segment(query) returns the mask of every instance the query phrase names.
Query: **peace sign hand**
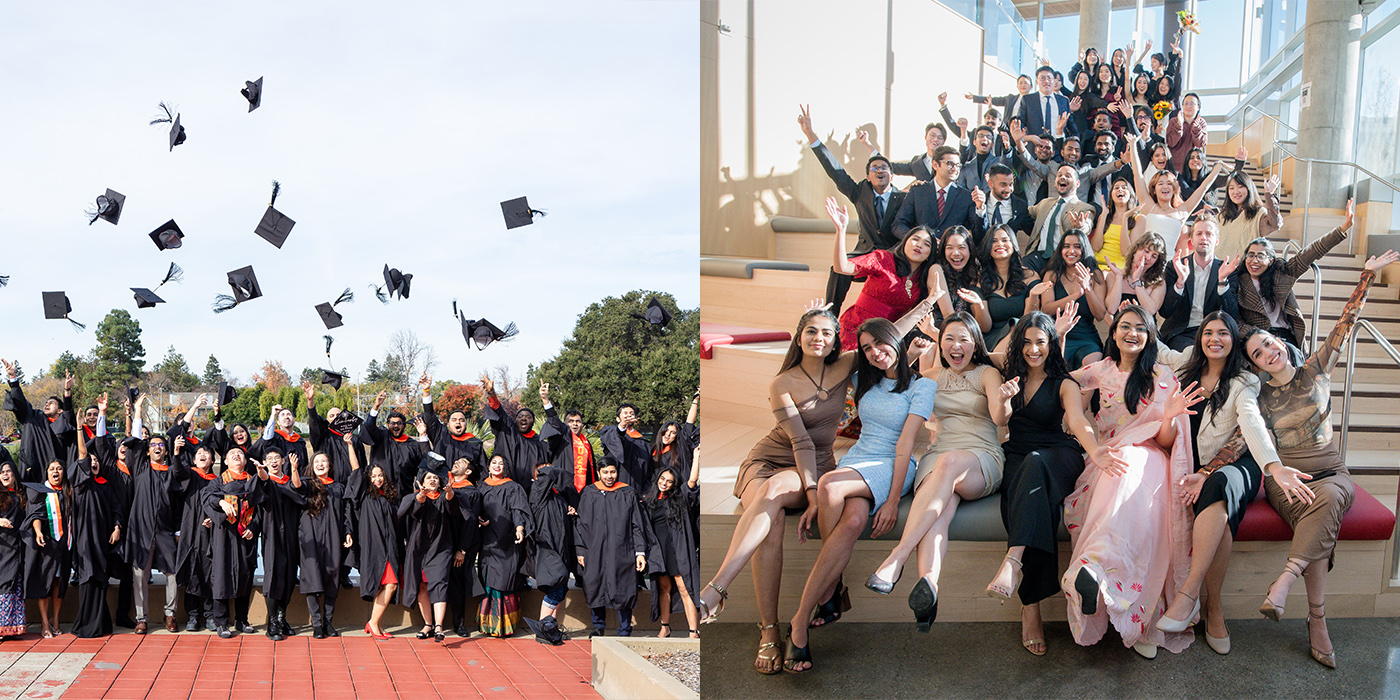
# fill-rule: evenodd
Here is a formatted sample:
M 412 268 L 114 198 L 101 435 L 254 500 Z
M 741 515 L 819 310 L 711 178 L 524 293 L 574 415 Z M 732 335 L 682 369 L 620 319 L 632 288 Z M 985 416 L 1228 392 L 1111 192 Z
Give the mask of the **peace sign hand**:
M 800 127 L 809 144 L 819 140 L 812 127 L 809 105 L 799 105 L 800 113 L 797 120 Z

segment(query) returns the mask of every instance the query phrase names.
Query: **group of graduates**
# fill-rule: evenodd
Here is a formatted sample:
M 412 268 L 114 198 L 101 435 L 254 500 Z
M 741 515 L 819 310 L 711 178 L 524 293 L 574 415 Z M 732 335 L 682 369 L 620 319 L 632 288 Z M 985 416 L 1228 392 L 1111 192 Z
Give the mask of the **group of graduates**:
M 468 606 L 479 595 L 478 626 L 483 635 L 511 636 L 522 619 L 518 594 L 532 584 L 545 594 L 538 620 L 525 620 L 542 643 L 562 644 L 564 636 L 555 615 L 574 577 L 592 611 L 593 635 L 603 634 L 607 608 L 619 611 L 619 635 L 628 635 L 639 587 L 651 583 L 654 615 L 667 635 L 672 609 L 684 610 L 691 630 L 697 627 L 689 585 L 698 569 L 695 412 L 698 396 L 685 423 L 665 422 L 650 443 L 636 430 L 636 407 L 623 403 L 615 423 L 599 431 L 604 454 L 595 456 L 578 411 L 555 412 L 546 383 L 539 391 L 546 417 L 539 431 L 529 407 L 508 414 L 487 378 L 485 415 L 494 433 L 494 452 L 468 430 L 466 412 L 452 411 L 444 424 L 434 410 L 427 374 L 420 379 L 422 413 L 413 417 L 417 436 L 405 432 L 410 418 L 399 410 L 380 415 L 387 394 L 381 391 L 366 419 L 338 408 L 317 412 L 314 385 L 304 382 L 310 434 L 297 433 L 293 411 L 276 405 L 258 436 L 241 424 L 226 425 L 215 406 L 213 427 L 198 437 L 193 418 L 213 397 L 205 394 L 161 436 L 142 424 L 147 397 L 134 391 L 126 403 L 125 438 L 109 433 L 105 393 L 77 419 L 71 402 L 72 375 L 65 376 L 64 397 L 50 396 L 38 411 L 26 400 L 14 365 L 4 362 L 11 388 L 4 402 L 22 427 L 18 466 L 0 450 L 0 637 L 26 633 L 25 600 L 38 600 L 44 637 L 60 635 L 59 610 L 70 581 L 79 585 L 79 608 L 70 633 L 84 638 L 111 634 L 114 621 L 106 599 L 109 579 L 118 580 L 116 623 L 144 635 L 152 624 L 148 586 L 153 568 L 165 574 L 164 628 L 177 633 L 177 595 L 183 589 L 187 632 L 206 628 L 224 638 L 257 631 L 248 621 L 251 594 L 258 572 L 267 609 L 266 635 L 276 641 L 296 633 L 286 616 L 294 591 L 306 596 L 313 637 L 340 636 L 333 620 L 339 590 L 352 587 L 350 572 L 357 569 L 361 597 L 373 605 L 364 631 L 378 640 L 392 638 L 380 623 L 390 604 L 416 605 L 425 623 L 416 638 L 443 641 L 447 625 L 466 638 Z M 221 386 L 217 404 L 226 403 L 229 392 Z

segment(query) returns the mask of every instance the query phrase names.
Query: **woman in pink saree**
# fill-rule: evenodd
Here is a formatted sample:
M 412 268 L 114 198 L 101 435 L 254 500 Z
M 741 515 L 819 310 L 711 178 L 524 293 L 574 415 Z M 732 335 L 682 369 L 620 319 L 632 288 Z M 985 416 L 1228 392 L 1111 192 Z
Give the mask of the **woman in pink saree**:
M 1192 469 L 1188 408 L 1202 399 L 1194 384 L 1183 389 L 1169 367 L 1156 362 L 1157 332 L 1152 316 L 1136 305 L 1127 305 L 1114 315 L 1107 357 L 1072 373 L 1084 392 L 1098 391 L 1098 409 L 1094 418 L 1100 444 L 1112 449 L 1128 465 L 1086 469 L 1065 503 L 1065 520 L 1074 550 L 1061 585 L 1068 598 L 1068 620 L 1077 643 L 1087 646 L 1099 642 L 1111 623 L 1125 644 L 1145 657 L 1154 658 L 1160 646 L 1178 654 L 1193 642 L 1193 632 L 1165 633 L 1154 626 L 1184 580 L 1189 570 L 1192 514 L 1178 499 L 1178 484 Z

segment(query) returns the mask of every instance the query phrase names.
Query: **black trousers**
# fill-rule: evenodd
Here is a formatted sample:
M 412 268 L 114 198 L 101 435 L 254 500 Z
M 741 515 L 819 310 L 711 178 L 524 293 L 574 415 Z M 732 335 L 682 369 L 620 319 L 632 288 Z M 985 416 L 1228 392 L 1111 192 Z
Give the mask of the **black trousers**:
M 454 629 L 465 628 L 467 621 L 474 609 L 470 603 L 472 588 L 471 584 L 472 562 L 470 557 L 461 567 L 453 566 L 449 568 L 448 577 L 447 599 L 449 608 L 449 621 Z
M 328 594 L 310 594 L 306 595 L 310 619 L 313 629 L 326 628 L 330 628 L 333 624 L 333 619 L 336 601 L 336 596 L 333 592 Z
M 1025 454 L 1007 448 L 1001 507 L 1003 521 L 1008 533 L 1008 547 L 1022 546 L 1026 548 L 1021 558 L 1023 577 L 1018 593 L 1023 605 L 1033 604 L 1060 592 L 1057 549 L 1064 500 L 1073 490 L 1077 479 L 1084 470 L 1084 460 L 1077 448 L 1057 447 L 1037 450 Z
M 247 623 L 251 596 L 246 595 L 232 599 L 217 599 L 213 601 L 214 619 L 218 627 L 230 627 L 230 602 L 234 610 L 234 620 L 240 623 Z
M 129 621 L 133 620 L 134 595 L 133 590 L 133 572 L 132 567 L 124 562 L 117 560 L 109 569 L 109 578 L 117 578 L 119 585 L 116 606 L 113 612 L 117 620 Z
M 201 614 L 205 620 L 209 620 L 213 619 L 213 599 L 207 596 L 201 596 L 184 591 L 184 606 L 188 618 L 198 620 Z

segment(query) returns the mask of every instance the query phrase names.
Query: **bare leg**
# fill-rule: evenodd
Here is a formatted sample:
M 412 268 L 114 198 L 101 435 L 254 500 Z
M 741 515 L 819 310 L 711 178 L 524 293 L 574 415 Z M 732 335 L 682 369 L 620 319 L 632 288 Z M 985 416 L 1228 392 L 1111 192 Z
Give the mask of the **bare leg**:
M 1019 562 L 1022 558 L 1026 546 L 1010 547 L 995 577 L 988 587 L 989 590 L 997 589 L 1006 592 L 1008 597 L 1016 593 L 1014 582 L 1016 574 L 1020 569 Z M 1039 615 L 1038 607 L 1035 615 Z
M 1208 634 L 1218 639 L 1228 638 L 1229 633 L 1223 608 L 1222 590 L 1229 564 L 1233 540 L 1228 526 L 1223 532 L 1205 579 L 1206 598 L 1203 604 L 1203 611 L 1206 617 Z
M 698 638 L 698 612 L 691 595 L 682 577 L 676 575 L 673 579 L 677 595 L 680 597 L 690 633 L 690 637 Z
M 844 513 L 831 532 L 824 540 L 805 586 L 796 612 L 791 620 L 792 628 L 791 635 L 792 643 L 799 648 L 807 645 L 808 624 L 815 608 L 824 592 L 829 592 L 849 561 L 854 544 L 867 525 L 871 500 L 866 497 L 853 496 L 845 500 L 846 506 Z M 792 670 L 806 670 L 807 666 L 800 664 Z M 843 490 L 851 491 L 855 488 L 837 485 Z M 865 483 L 852 473 L 863 489 Z
M 1031 605 L 1023 605 L 1022 610 L 1022 638 L 1023 644 L 1032 654 L 1039 655 L 1045 653 L 1046 645 L 1044 638 L 1043 627 L 1039 602 Z
M 424 633 L 431 634 L 434 619 L 430 604 L 426 587 L 420 584 L 416 600 L 420 613 L 424 622 Z
M 874 575 L 886 582 L 892 582 L 897 579 L 904 564 L 931 530 L 941 528 L 944 544 L 939 547 L 940 552 L 934 558 L 941 561 L 941 552 L 946 551 L 946 537 L 947 527 L 958 501 L 957 491 L 965 494 L 980 495 L 985 488 L 979 460 L 972 452 L 956 451 L 940 455 L 933 468 L 918 485 L 900 541 L 878 568 Z M 921 573 L 928 576 L 929 570 L 921 566 Z M 935 584 L 936 573 L 930 583 Z
M 671 577 L 665 576 L 658 577 L 659 591 L 659 599 L 658 603 L 659 611 L 659 624 L 665 628 L 656 636 L 661 637 L 668 637 L 670 633 L 670 620 L 672 603 L 671 598 L 672 583 Z
M 376 633 L 383 634 L 381 623 L 382 618 L 393 595 L 396 588 L 396 584 L 384 584 L 379 592 L 373 601 L 372 610 L 370 621 L 371 630 Z
M 37 600 L 41 614 L 41 631 L 46 637 L 51 634 L 49 613 L 50 603 L 49 597 L 45 596 Z
M 1199 598 L 1201 586 L 1211 568 L 1223 533 L 1228 535 L 1228 517 L 1224 502 L 1216 502 L 1197 515 L 1194 521 L 1191 563 L 1185 582 L 1169 607 L 1164 613 L 1165 617 L 1177 620 L 1185 620 L 1190 614 L 1196 602 Z
M 1284 570 L 1268 590 L 1265 605 L 1271 605 L 1278 610 L 1282 610 L 1290 589 L 1293 584 L 1310 564 L 1300 558 L 1290 557 L 1285 564 Z
M 767 479 L 751 482 L 746 489 L 742 499 L 745 509 L 737 524 L 727 554 L 710 583 L 726 591 L 742 569 L 754 559 L 755 586 L 765 588 L 759 581 L 759 566 L 774 553 L 773 549 L 764 546 L 773 531 L 777 530 L 776 551 L 781 564 L 781 538 L 785 508 L 805 506 L 805 497 L 800 478 L 795 470 L 784 470 Z M 708 586 L 700 592 L 700 599 L 709 610 L 714 610 L 721 601 L 719 593 Z M 774 600 L 774 619 L 776 619 L 776 584 L 772 589 Z M 760 591 L 759 600 L 761 609 L 764 591 Z M 763 556 L 755 557 L 761 548 Z
M 445 602 L 431 603 L 434 623 L 435 626 L 440 628 L 442 625 L 446 615 L 447 603 Z

